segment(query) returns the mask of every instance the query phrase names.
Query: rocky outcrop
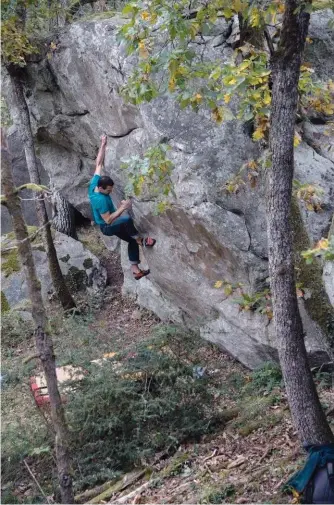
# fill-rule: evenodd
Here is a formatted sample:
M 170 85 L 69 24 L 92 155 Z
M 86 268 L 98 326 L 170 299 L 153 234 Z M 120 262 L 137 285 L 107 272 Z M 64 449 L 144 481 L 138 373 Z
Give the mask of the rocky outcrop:
M 137 108 L 124 103 L 118 94 L 135 62 L 126 56 L 123 47 L 116 42 L 116 33 L 121 21 L 117 17 L 102 21 L 78 22 L 62 34 L 52 57 L 29 65 L 29 104 L 41 163 L 63 195 L 86 217 L 90 217 L 87 188 L 92 172 L 100 135 L 107 133 L 106 173 L 111 174 L 117 185 L 117 198 L 121 197 L 126 177 L 120 166 L 122 158 L 141 153 L 148 147 L 162 141 L 167 142 L 171 149 L 169 154 L 175 166 L 172 177 L 176 197 L 171 209 L 161 216 L 154 216 L 154 202 L 147 200 L 135 201 L 133 211 L 140 230 L 158 238 L 154 250 L 145 252 L 145 259 L 151 270 L 151 275 L 138 283 L 129 275 L 126 254 L 122 252 L 125 275 L 124 292 L 136 295 L 140 304 L 151 309 L 165 320 L 178 321 L 197 328 L 205 338 L 217 343 L 248 366 L 253 367 L 277 356 L 271 321 L 264 315 L 240 310 L 233 298 L 213 286 L 219 280 L 242 284 L 244 292 L 251 293 L 263 290 L 268 284 L 268 271 L 264 193 L 262 175 L 253 190 L 246 185 L 237 196 L 224 192 L 224 183 L 233 176 L 245 162 L 259 157 L 258 145 L 253 142 L 246 127 L 236 121 L 215 125 L 206 113 L 197 114 L 188 110 L 181 111 L 171 98 L 163 97 Z M 305 139 L 296 150 L 296 178 L 303 182 L 317 182 L 324 188 L 324 212 L 317 214 L 308 212 L 302 204 L 300 209 L 306 234 L 312 242 L 327 233 L 334 206 L 334 167 L 321 138 L 317 136 L 318 148 L 309 139 L 315 133 L 307 125 Z M 329 338 L 329 331 L 318 321 L 311 319 L 301 300 L 301 310 L 307 335 L 306 342 L 313 358 L 323 357 Z M 231 27 L 224 22 L 206 40 L 206 57 L 219 56 L 224 62 L 231 54 Z M 322 15 L 315 17 L 311 28 L 329 49 L 328 32 L 322 30 Z M 315 61 L 316 56 L 311 52 L 308 59 Z
M 101 266 L 100 261 L 79 242 L 59 232 L 55 232 L 54 241 L 61 269 L 67 283 L 72 292 L 76 292 L 82 290 L 87 290 L 92 294 L 101 292 L 106 285 L 107 275 L 105 268 Z M 28 300 L 28 291 L 25 277 L 21 269 L 21 265 L 19 259 L 17 249 L 11 249 L 15 242 L 12 237 L 12 233 L 2 236 L 1 245 L 2 250 L 1 265 L 1 288 L 2 298 L 7 301 L 6 309 L 26 310 L 29 305 Z M 33 243 L 33 253 L 38 277 L 41 283 L 42 295 L 46 301 L 53 291 L 46 253 L 43 247 L 37 237 Z

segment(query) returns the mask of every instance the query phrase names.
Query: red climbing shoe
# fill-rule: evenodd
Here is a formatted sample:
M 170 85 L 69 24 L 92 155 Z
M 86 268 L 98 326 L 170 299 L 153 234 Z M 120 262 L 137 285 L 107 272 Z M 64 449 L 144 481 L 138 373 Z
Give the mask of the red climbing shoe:
M 139 280 L 144 277 L 148 275 L 150 272 L 149 268 L 148 270 L 139 270 L 141 271 L 137 273 L 133 273 L 135 280 Z
M 151 248 L 156 244 L 156 240 L 150 237 L 147 237 L 142 239 L 142 246 L 146 248 Z

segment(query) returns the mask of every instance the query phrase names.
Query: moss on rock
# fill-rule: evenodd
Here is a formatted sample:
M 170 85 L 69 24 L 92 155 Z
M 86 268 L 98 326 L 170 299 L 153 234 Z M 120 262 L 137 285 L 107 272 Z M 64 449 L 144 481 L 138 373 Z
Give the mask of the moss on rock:
M 310 289 L 311 295 L 309 298 L 304 300 L 305 306 L 308 312 L 314 321 L 318 323 L 324 334 L 331 349 L 334 350 L 334 309 L 331 305 L 324 287 L 322 279 L 322 264 L 316 258 L 312 264 L 306 264 L 306 262 L 301 256 L 301 252 L 312 247 L 309 237 L 302 218 L 298 203 L 294 198 L 291 207 L 291 220 L 293 231 L 294 258 L 297 282 L 302 283 L 303 287 Z
M 83 265 L 86 270 L 92 268 L 93 266 L 93 260 L 91 258 L 87 258 L 83 261 Z
M 82 270 L 72 265 L 69 269 L 67 276 L 66 274 L 66 279 L 72 291 L 77 291 L 85 289 L 85 288 L 87 284 L 87 275 L 85 270 Z
M 6 277 L 10 276 L 12 273 L 17 272 L 21 270 L 21 266 L 17 249 L 15 248 L 2 254 L 3 260 L 1 267 L 2 272 L 3 272 Z
M 5 294 L 3 293 L 5 292 L 1 291 L 1 314 L 5 314 L 4 313 L 9 311 L 10 310 L 10 306 Z

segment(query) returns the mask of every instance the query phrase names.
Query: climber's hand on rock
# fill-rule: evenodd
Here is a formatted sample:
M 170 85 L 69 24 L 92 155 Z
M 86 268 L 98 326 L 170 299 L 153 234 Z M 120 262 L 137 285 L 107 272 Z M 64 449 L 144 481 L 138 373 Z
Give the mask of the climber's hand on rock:
M 107 144 L 107 137 L 106 135 L 102 135 L 101 140 L 101 145 L 104 146 Z
M 132 204 L 131 200 L 127 199 L 129 200 L 122 200 L 121 203 L 121 207 L 125 210 L 129 210 L 131 208 Z

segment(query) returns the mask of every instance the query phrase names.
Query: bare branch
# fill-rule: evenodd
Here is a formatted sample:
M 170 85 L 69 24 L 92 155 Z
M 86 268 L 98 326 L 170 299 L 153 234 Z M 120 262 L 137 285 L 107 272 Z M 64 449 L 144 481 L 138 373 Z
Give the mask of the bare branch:
M 38 488 L 46 500 L 47 503 L 50 504 L 54 502 L 52 501 L 50 501 L 49 497 L 46 495 L 39 483 L 34 475 L 25 459 L 23 461 L 29 473 L 33 479 Z
M 267 27 L 265 27 L 264 30 L 264 35 L 269 49 L 270 55 L 272 57 L 275 52 L 274 46 L 270 35 Z

